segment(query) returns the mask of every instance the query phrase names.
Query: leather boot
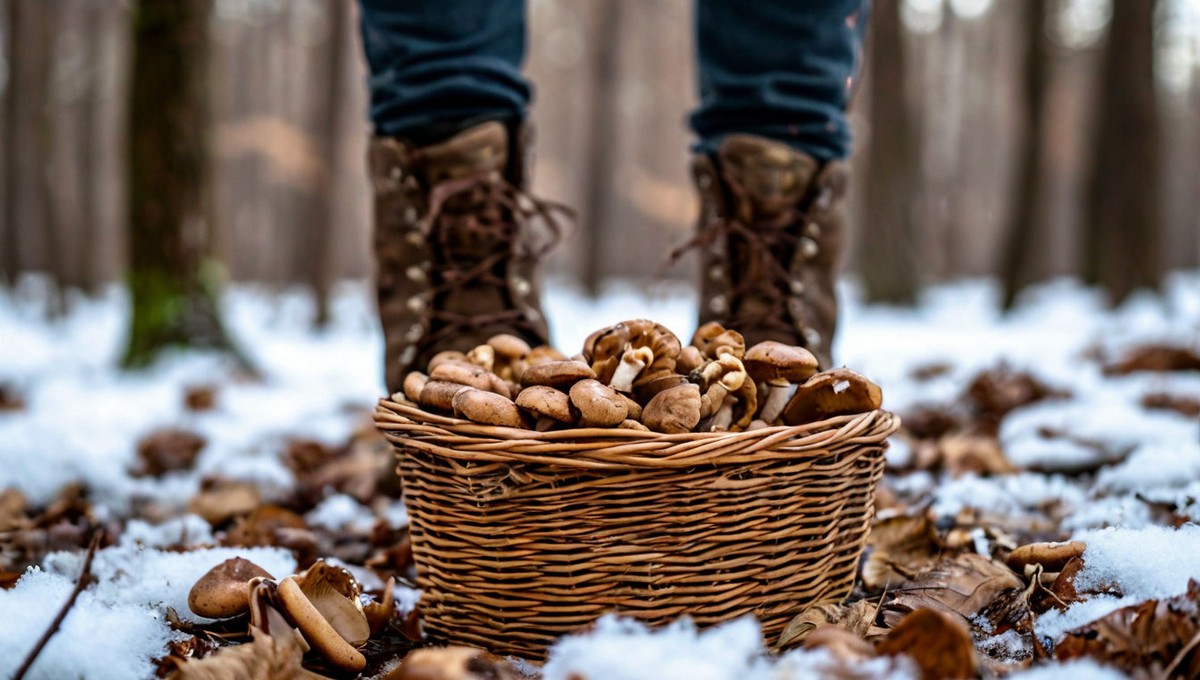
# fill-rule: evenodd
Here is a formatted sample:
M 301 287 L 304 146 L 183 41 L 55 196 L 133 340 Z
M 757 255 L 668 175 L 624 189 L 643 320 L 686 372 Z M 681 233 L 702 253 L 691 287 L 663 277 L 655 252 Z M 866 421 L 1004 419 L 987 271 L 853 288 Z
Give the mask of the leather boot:
M 697 243 L 702 246 L 703 270 L 700 322 L 714 321 L 743 333 L 748 345 L 767 339 L 807 347 L 825 368 L 832 367 L 831 348 L 837 321 L 836 276 L 843 248 L 846 213 L 847 170 L 843 162 L 822 163 L 782 143 L 751 135 L 732 135 L 724 139 L 715 157 L 701 156 L 694 160 L 693 173 L 702 200 Z
M 549 341 L 534 274 L 536 261 L 558 237 L 553 207 L 524 195 L 523 141 L 518 140 L 510 155 L 509 131 L 502 123 L 493 121 L 474 126 L 445 141 L 419 148 L 398 138 L 375 138 L 368 152 L 375 199 L 375 230 L 376 276 L 379 310 L 385 338 L 385 378 L 390 393 L 400 390 L 404 376 L 411 370 L 424 370 L 430 357 L 442 350 L 469 350 L 497 333 L 512 333 L 536 346 Z M 540 246 L 531 242 L 530 221 L 539 215 L 552 234 Z

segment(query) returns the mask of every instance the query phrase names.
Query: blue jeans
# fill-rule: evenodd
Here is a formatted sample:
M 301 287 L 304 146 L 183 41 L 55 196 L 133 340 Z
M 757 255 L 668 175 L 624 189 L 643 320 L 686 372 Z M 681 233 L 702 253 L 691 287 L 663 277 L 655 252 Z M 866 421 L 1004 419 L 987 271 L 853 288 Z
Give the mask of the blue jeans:
M 853 81 L 858 75 L 862 32 L 866 24 L 866 0 L 697 0 L 696 19 L 700 104 L 688 119 L 700 151 L 714 152 L 726 134 L 750 133 L 781 141 L 824 161 L 848 156 L 851 135 L 845 113 Z M 370 70 L 371 116 L 377 135 L 404 137 L 419 144 L 437 141 L 483 120 L 501 119 L 513 123 L 523 120 L 532 92 L 521 72 L 525 51 L 525 0 L 361 0 L 363 41 Z

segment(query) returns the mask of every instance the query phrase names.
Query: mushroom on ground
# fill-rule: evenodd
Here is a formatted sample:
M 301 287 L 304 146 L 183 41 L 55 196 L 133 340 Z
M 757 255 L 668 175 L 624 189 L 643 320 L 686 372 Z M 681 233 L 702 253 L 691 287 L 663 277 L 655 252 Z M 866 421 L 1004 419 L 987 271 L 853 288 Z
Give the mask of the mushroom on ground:
M 307 643 L 325 659 L 338 668 L 359 673 L 366 665 L 366 658 L 349 642 L 334 627 L 303 591 L 294 576 L 290 576 L 279 582 L 277 593 L 279 604 L 287 616 L 297 627 Z
M 699 385 L 685 383 L 659 392 L 644 406 L 642 421 L 644 425 L 652 431 L 669 434 L 678 434 L 692 431 L 700 419 L 701 397 Z
M 371 637 L 375 637 L 384 630 L 395 612 L 395 597 L 394 593 L 395 577 L 390 576 L 384 586 L 381 598 L 378 602 L 373 600 L 363 606 L 363 612 L 368 621 Z
M 745 354 L 743 361 L 746 371 L 755 384 L 764 386 L 764 394 L 760 396 L 761 406 L 758 417 L 769 424 L 775 422 L 794 391 L 793 384 L 803 383 L 816 373 L 818 366 L 817 358 L 807 349 L 774 341 L 763 341 L 750 348 Z
M 569 395 L 571 403 L 579 413 L 579 424 L 584 427 L 610 427 L 618 425 L 625 420 L 628 414 L 628 408 L 624 397 L 615 390 L 594 379 L 587 379 L 576 383 L 571 387 Z
M 880 408 L 882 404 L 882 394 L 879 386 L 863 376 L 849 369 L 841 368 L 817 373 L 797 388 L 796 392 L 785 406 L 782 415 L 783 422 L 788 425 L 796 425 L 818 421 L 841 415 L 850 415 L 869 412 Z
M 455 394 L 452 400 L 452 407 L 455 415 L 482 424 L 519 428 L 524 427 L 525 423 L 520 411 L 513 401 L 503 396 L 490 392 L 468 387 Z
M 535 429 L 539 431 L 547 431 L 553 428 L 557 423 L 572 424 L 577 421 L 577 413 L 573 412 L 569 396 L 565 393 L 550 387 L 542 385 L 536 385 L 524 389 L 517 396 L 515 404 L 536 419 Z
M 585 363 L 567 360 L 560 361 L 548 361 L 527 366 L 521 377 L 522 384 L 526 386 L 541 385 L 562 389 L 567 388 L 580 380 L 597 378 L 595 372 Z
M 395 680 L 517 680 L 520 676 L 509 662 L 481 649 L 462 646 L 449 646 L 440 648 L 428 647 L 414 650 L 405 657 L 398 670 Z
M 270 574 L 254 563 L 241 557 L 234 557 L 217 565 L 207 572 L 194 584 L 189 593 L 188 604 L 191 611 L 198 616 L 214 619 L 230 618 L 244 613 L 249 609 L 251 582 L 254 578 L 273 578 Z

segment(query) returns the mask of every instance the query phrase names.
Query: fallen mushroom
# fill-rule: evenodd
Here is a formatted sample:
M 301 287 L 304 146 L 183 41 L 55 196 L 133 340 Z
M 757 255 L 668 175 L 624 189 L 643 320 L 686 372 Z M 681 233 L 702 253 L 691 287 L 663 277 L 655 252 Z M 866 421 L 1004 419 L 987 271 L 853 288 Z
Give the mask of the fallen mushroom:
M 520 411 L 513 401 L 501 395 L 478 389 L 468 387 L 455 394 L 452 400 L 452 408 L 456 416 L 482 424 L 517 428 L 524 427 L 525 423 Z
M 579 413 L 579 424 L 584 427 L 610 427 L 618 425 L 626 419 L 628 410 L 624 397 L 611 387 L 605 385 L 594 379 L 588 379 L 578 382 L 572 386 L 569 393 L 571 403 Z
M 848 369 L 842 368 L 818 373 L 797 388 L 796 392 L 785 406 L 782 415 L 783 422 L 788 425 L 796 425 L 818 421 L 841 415 L 850 415 L 869 412 L 881 408 L 882 394 L 878 386 L 863 376 Z
M 1024 573 L 1026 567 L 1035 564 L 1041 565 L 1048 572 L 1060 572 L 1071 559 L 1083 556 L 1087 546 L 1083 541 L 1068 541 L 1070 542 L 1052 543 L 1048 542 L 1027 544 L 1016 548 L 1010 554 L 1007 559 L 1008 566 L 1018 573 Z
M 371 601 L 363 606 L 363 612 L 368 622 L 371 637 L 375 637 L 384 630 L 396 611 L 394 590 L 395 584 L 395 576 L 390 576 L 385 584 L 380 601 Z
M 256 578 L 273 578 L 270 574 L 254 563 L 241 557 L 235 557 L 218 564 L 203 575 L 192 587 L 188 596 L 188 608 L 198 616 L 214 619 L 230 618 L 244 613 L 249 609 L 251 581 Z
M 339 633 L 303 591 L 294 576 L 290 576 L 279 582 L 277 593 L 279 603 L 288 619 L 293 622 L 311 648 L 317 652 L 331 664 L 342 669 L 355 672 L 361 671 L 366 665 L 366 659 L 358 650 Z
M 481 649 L 462 646 L 449 646 L 442 648 L 425 648 L 414 650 L 405 657 L 394 680 L 516 680 L 520 677 L 509 662 Z
M 570 397 L 565 393 L 550 387 L 541 385 L 536 385 L 524 389 L 519 393 L 515 403 L 519 407 L 531 415 L 535 420 L 535 429 L 539 431 L 546 431 L 553 428 L 557 424 L 574 424 L 577 419 L 577 413 L 572 412 Z
M 758 396 L 761 406 L 758 418 L 769 423 L 775 422 L 794 392 L 792 385 L 805 382 L 816 373 L 818 366 L 816 357 L 806 349 L 774 341 L 763 341 L 750 348 L 745 354 L 743 362 L 747 373 L 756 385 L 764 385 L 763 392 Z

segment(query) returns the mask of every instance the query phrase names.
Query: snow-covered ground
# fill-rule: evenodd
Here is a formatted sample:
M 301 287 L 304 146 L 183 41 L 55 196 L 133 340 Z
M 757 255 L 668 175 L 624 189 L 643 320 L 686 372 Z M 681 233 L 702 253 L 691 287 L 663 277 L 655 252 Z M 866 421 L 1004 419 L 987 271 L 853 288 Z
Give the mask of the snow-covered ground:
M 231 554 L 231 549 L 206 547 L 182 554 L 167 546 L 211 544 L 211 527 L 182 509 L 208 474 L 252 482 L 266 499 L 284 495 L 296 482 L 282 455 L 290 438 L 302 437 L 338 446 L 364 425 L 380 393 L 381 340 L 366 286 L 346 283 L 336 296 L 331 327 L 317 334 L 308 330 L 313 307 L 306 294 L 235 286 L 225 297 L 228 320 L 239 342 L 266 376 L 261 382 L 241 379 L 212 357 L 197 353 L 179 354 L 148 372 L 125 374 L 114 369 L 124 339 L 125 303 L 122 291 L 113 288 L 98 300 L 74 299 L 66 319 L 46 321 L 36 280 L 11 293 L 0 293 L 0 382 L 24 398 L 24 409 L 0 412 L 0 489 L 17 488 L 34 506 L 50 503 L 69 482 L 84 482 L 98 517 L 124 519 L 151 505 L 157 517 L 178 516 L 162 527 L 131 520 L 117 544 L 100 550 L 92 567 L 98 581 L 87 589 L 29 677 L 147 678 L 174 634 L 164 619 L 168 606 L 186 617 L 186 592 L 199 575 Z M 1039 619 L 1037 632 L 1052 638 L 1127 604 L 1180 593 L 1200 575 L 1200 422 L 1178 412 L 1142 408 L 1141 399 L 1150 392 L 1200 400 L 1200 371 L 1105 376 L 1095 355 L 1113 356 L 1146 342 L 1166 342 L 1200 351 L 1200 272 L 1173 275 L 1163 296 L 1137 296 L 1115 311 L 1106 311 L 1098 294 L 1067 281 L 1031 290 L 1013 315 L 1000 315 L 995 287 L 978 281 L 930 289 L 915 309 L 863 306 L 847 288 L 837 358 L 883 386 L 886 408 L 900 412 L 954 401 L 974 375 L 1001 362 L 1030 372 L 1072 397 L 1027 405 L 1005 418 L 999 435 L 1005 454 L 1021 471 L 1012 474 L 945 478 L 917 470 L 892 480 L 903 493 L 928 495 L 934 512 L 949 517 L 967 510 L 1010 516 L 1039 513 L 1051 501 L 1060 524 L 1089 545 L 1081 582 L 1122 584 L 1121 594 L 1097 596 Z M 699 634 L 684 623 L 655 634 L 617 620 L 601 623 L 593 634 L 561 641 L 545 670 L 547 679 L 588 673 L 593 678 L 802 678 L 821 669 L 825 652 L 794 652 L 775 662 L 763 659 L 755 625 L 747 620 Z M 695 322 L 695 297 L 685 289 L 616 285 L 596 301 L 565 285 L 548 285 L 546 305 L 557 347 L 573 352 L 594 328 L 628 318 L 651 317 L 689 338 Z M 0 676 L 13 672 L 71 590 L 81 557 L 57 552 L 0 596 Z M 192 468 L 158 477 L 131 477 L 139 439 L 163 426 L 186 428 L 208 440 Z M 371 522 L 371 512 L 352 498 L 337 496 L 308 515 L 312 525 Z M 258 547 L 254 560 L 278 576 L 295 568 L 290 551 Z M 217 386 L 215 410 L 187 410 L 180 396 L 188 386 Z M 874 660 L 859 670 L 867 677 L 905 677 L 912 672 L 903 662 Z M 1169 502 L 1188 523 L 1175 529 L 1159 526 L 1148 505 Z M 1120 677 L 1089 662 L 1076 662 L 1071 676 Z M 888 460 L 906 469 L 914 452 L 901 441 Z M 1066 476 L 1064 469 L 1095 466 L 1096 474 Z M 404 522 L 401 507 L 390 515 Z

